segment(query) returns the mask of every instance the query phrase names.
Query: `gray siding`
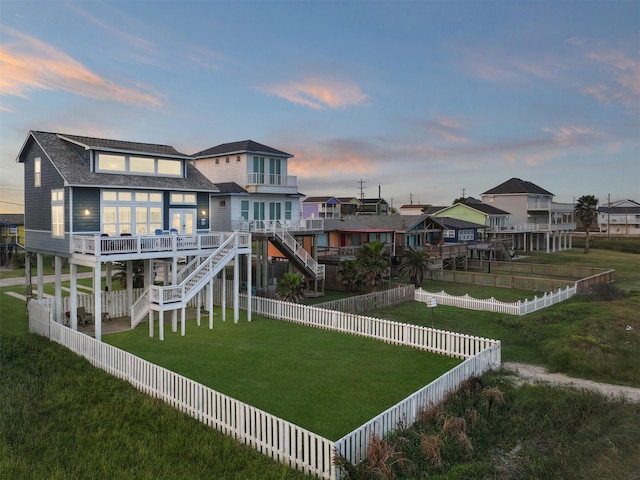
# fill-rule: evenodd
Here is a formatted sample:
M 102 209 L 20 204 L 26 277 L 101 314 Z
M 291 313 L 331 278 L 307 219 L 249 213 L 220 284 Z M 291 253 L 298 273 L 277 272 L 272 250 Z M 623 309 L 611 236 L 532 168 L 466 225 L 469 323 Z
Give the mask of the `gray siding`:
M 215 232 L 226 231 L 231 231 L 231 196 L 217 197 L 211 197 L 211 210 L 210 214 L 211 222 L 211 230 Z M 224 206 L 220 203 L 224 201 Z
M 70 255 L 70 239 L 68 234 L 66 233 L 64 238 L 52 238 L 50 232 L 44 232 L 28 230 L 25 230 L 25 236 L 26 250 L 46 254 L 55 255 L 68 258 Z
M 25 229 L 44 231 L 51 231 L 51 189 L 64 188 L 64 181 L 57 170 L 50 162 L 45 154 L 35 142 L 31 141 L 25 157 L 24 167 L 25 217 Z M 34 187 L 34 161 L 36 157 L 41 157 L 41 187 Z M 65 231 L 68 231 L 69 217 L 67 208 L 65 214 Z M 68 192 L 65 192 L 65 204 L 68 208 Z
M 73 203 L 73 229 L 74 233 L 91 232 L 100 232 L 101 228 L 100 218 L 101 214 L 100 209 L 100 190 L 96 188 L 84 188 L 76 187 L 72 189 Z M 85 215 L 85 210 L 89 210 L 89 215 Z
M 198 231 L 209 231 L 210 214 L 209 213 L 210 202 L 209 197 L 211 196 L 207 193 L 198 193 L 197 196 L 197 227 L 196 227 Z M 202 213 L 204 211 L 208 213 L 203 216 Z

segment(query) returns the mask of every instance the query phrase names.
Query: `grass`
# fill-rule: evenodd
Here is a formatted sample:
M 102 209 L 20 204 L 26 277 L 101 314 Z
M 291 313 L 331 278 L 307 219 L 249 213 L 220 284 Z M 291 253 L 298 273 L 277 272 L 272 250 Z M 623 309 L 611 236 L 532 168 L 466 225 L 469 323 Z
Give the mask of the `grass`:
M 8 478 L 220 478 L 306 478 L 271 461 L 166 406 L 135 391 L 132 387 L 88 366 L 86 362 L 56 344 L 28 334 L 23 302 L 5 295 L 0 288 L 0 472 Z M 636 478 L 640 461 L 638 446 L 640 405 L 608 401 L 597 395 L 541 386 L 515 387 L 512 376 L 502 371 L 484 375 L 475 394 L 463 389 L 442 405 L 442 415 L 434 415 L 388 439 L 387 460 L 396 460 L 405 454 L 407 460 L 392 464 L 396 478 L 473 479 L 529 479 Z M 439 305 L 434 312 L 435 326 L 502 339 L 503 360 L 532 361 L 573 375 L 636 386 L 640 366 L 639 321 L 640 264 L 637 255 L 592 249 L 590 255 L 578 250 L 531 256 L 527 262 L 588 265 L 616 269 L 616 284 L 628 295 L 614 301 L 604 301 L 596 295 L 582 296 L 523 318 L 469 311 L 457 313 Z M 384 316 L 429 325 L 432 319 L 423 304 L 391 308 Z M 498 289 L 478 290 L 465 285 L 463 292 L 479 298 L 491 297 L 512 302 Z M 374 479 L 384 468 L 363 464 L 356 478 Z M 503 394 L 503 403 L 497 402 L 488 415 L 487 396 L 495 388 Z M 465 419 L 467 440 L 443 423 L 458 425 Z M 297 333 L 293 333 L 280 348 L 294 348 Z M 164 342 L 179 344 L 182 337 L 171 333 Z M 434 466 L 434 452 L 440 454 L 442 467 Z M 386 357 L 374 356 L 369 363 L 385 363 Z M 209 364 L 209 370 L 226 374 L 219 365 Z M 424 284 L 426 289 L 442 290 L 442 286 Z M 190 324 L 186 335 L 191 336 L 198 330 Z M 633 326 L 634 331 L 626 333 L 625 325 Z M 264 362 L 271 363 L 266 351 Z M 325 370 L 333 375 L 337 368 Z M 382 390 L 388 385 L 381 379 Z
M 306 478 L 303 474 L 278 463 L 158 401 L 139 392 L 128 384 L 92 367 L 84 360 L 57 344 L 27 332 L 28 326 L 23 302 L 4 293 L 17 288 L 1 288 L 0 293 L 0 478 L 21 480 L 36 478 L 59 479 L 102 479 L 106 478 L 165 479 L 195 479 L 210 478 L 235 480 L 252 479 L 292 480 Z
M 165 332 L 165 341 L 150 340 L 145 326 L 129 332 L 106 336 L 105 341 L 233 397 L 276 415 L 320 435 L 336 440 L 358 427 L 460 363 L 457 359 L 424 352 L 411 348 L 394 346 L 375 340 L 273 320 L 254 315 L 250 324 L 242 317 L 238 324 L 216 320 L 213 331 L 203 324 L 200 328 L 193 321 L 187 322 L 187 335 Z M 383 357 L 385 362 L 371 361 Z M 230 311 L 226 318 L 233 318 Z

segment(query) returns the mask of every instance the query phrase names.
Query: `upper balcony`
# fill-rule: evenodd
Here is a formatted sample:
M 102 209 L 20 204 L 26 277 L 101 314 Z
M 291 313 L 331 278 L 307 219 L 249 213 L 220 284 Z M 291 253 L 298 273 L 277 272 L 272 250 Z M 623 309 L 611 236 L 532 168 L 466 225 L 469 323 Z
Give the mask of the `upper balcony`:
M 320 218 L 301 218 L 303 219 L 289 220 L 244 220 L 234 221 L 232 227 L 235 231 L 261 233 L 273 233 L 277 230 L 284 230 L 292 234 L 307 232 L 313 232 L 315 233 L 324 231 L 324 219 Z
M 251 193 L 287 194 L 294 194 L 298 193 L 297 176 L 291 176 L 278 174 L 262 173 L 248 173 L 246 181 L 246 190 Z
M 238 248 L 250 248 L 251 242 L 251 234 L 244 232 L 217 232 L 201 234 L 189 235 L 172 234 L 111 237 L 99 235 L 71 235 L 71 252 L 75 263 L 82 264 L 95 264 L 96 260 L 103 261 L 122 261 L 138 259 L 169 258 L 184 256 L 206 255 L 220 246 L 230 237 L 234 235 L 238 235 Z

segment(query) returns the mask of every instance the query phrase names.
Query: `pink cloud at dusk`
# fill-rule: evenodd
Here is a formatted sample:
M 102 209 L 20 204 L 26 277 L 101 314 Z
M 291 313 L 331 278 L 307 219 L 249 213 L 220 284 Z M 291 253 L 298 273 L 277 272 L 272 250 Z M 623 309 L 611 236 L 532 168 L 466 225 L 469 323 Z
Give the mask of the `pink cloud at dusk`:
M 351 82 L 345 82 L 315 77 L 309 77 L 299 81 L 293 81 L 264 87 L 263 91 L 284 99 L 290 102 L 308 107 L 315 110 L 326 109 L 332 109 L 360 105 L 366 101 L 367 97 L 360 89 L 357 85 Z
M 4 28 L 5 32 L 11 36 L 11 41 L 0 45 L 0 68 L 2 72 L 0 79 L 0 95 L 8 95 L 28 98 L 27 92 L 31 90 L 59 90 L 90 98 L 127 104 L 157 107 L 163 105 L 159 95 L 147 93 L 144 88 L 129 88 L 99 76 L 60 50 L 33 37 L 21 33 L 15 30 Z

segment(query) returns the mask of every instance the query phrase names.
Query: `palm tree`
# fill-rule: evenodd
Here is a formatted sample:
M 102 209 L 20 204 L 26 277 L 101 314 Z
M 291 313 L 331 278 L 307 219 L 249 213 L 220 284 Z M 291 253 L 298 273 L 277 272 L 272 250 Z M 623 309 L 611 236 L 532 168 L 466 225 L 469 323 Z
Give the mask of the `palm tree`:
M 345 260 L 342 264 L 341 268 L 337 272 L 338 277 L 346 288 L 348 292 L 353 293 L 357 292 L 363 284 L 363 280 L 358 270 L 357 265 L 355 260 Z
M 418 288 L 421 287 L 425 272 L 428 271 L 429 266 L 428 259 L 429 261 L 429 256 L 428 252 L 421 250 L 417 250 L 409 246 L 405 253 L 403 261 L 400 265 L 398 271 L 401 276 L 408 277 L 411 282 Z
M 283 277 L 278 283 L 275 291 L 278 299 L 289 302 L 297 303 L 304 297 L 305 285 L 303 276 L 299 273 L 292 273 L 286 272 Z
M 597 208 L 599 199 L 592 195 L 584 195 L 579 198 L 574 208 L 574 214 L 576 218 L 580 220 L 585 229 L 585 245 L 584 252 L 585 254 L 589 253 L 589 242 L 590 228 L 597 219 L 598 212 Z
M 388 272 L 390 265 L 390 257 L 389 253 L 384 251 L 384 243 L 377 242 L 362 245 L 358 250 L 356 260 L 357 270 L 363 279 L 369 293 L 381 285 L 383 276 Z

